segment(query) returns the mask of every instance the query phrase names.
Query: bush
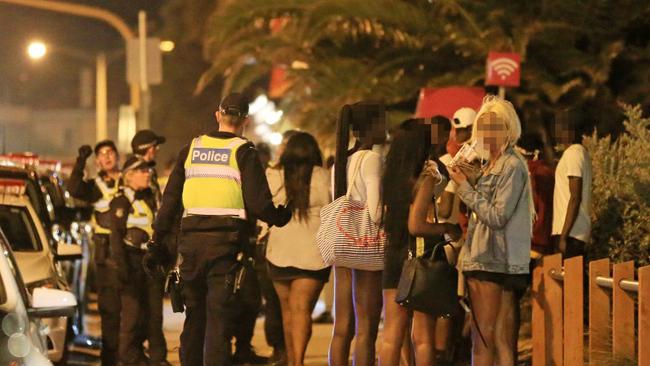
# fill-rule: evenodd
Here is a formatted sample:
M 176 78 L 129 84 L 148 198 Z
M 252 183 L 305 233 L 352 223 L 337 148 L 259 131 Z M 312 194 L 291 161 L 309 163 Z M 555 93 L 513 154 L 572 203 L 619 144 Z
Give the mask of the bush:
M 593 174 L 592 197 L 592 243 L 587 252 L 589 260 L 608 257 L 617 262 L 634 260 L 637 266 L 650 265 L 650 119 L 643 117 L 641 107 L 620 104 L 627 119 L 624 123 L 625 131 L 613 142 L 610 136 L 599 138 L 596 133 L 582 140 L 592 159 Z

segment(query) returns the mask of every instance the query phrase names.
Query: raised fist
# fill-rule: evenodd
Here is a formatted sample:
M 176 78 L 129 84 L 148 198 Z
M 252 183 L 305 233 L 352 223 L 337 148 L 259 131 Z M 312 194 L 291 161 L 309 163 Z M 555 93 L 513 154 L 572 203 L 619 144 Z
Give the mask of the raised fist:
M 79 158 L 86 160 L 92 153 L 93 151 L 90 145 L 82 145 L 78 150 Z

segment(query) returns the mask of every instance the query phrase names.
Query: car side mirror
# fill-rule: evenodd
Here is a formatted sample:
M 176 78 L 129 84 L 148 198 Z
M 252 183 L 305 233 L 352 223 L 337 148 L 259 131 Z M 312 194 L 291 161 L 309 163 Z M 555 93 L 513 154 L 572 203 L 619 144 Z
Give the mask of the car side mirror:
M 30 317 L 41 318 L 70 317 L 75 315 L 77 303 L 75 296 L 71 292 L 40 287 L 34 289 L 32 297 L 32 305 L 27 311 Z
M 60 261 L 72 261 L 77 260 L 82 258 L 82 250 L 81 246 L 74 244 L 69 244 L 61 242 L 57 244 L 55 260 Z

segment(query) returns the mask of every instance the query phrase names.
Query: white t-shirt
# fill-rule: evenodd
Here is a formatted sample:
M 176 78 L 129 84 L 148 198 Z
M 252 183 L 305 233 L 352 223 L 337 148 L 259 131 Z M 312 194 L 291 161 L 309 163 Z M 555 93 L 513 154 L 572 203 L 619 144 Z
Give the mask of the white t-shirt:
M 552 235 L 561 235 L 566 217 L 568 205 L 570 198 L 569 177 L 577 177 L 582 178 L 582 199 L 577 218 L 569 234 L 569 236 L 588 243 L 590 238 L 591 230 L 591 221 L 590 217 L 591 207 L 592 173 L 592 167 L 591 160 L 587 151 L 581 144 L 574 144 L 565 150 L 556 168 L 555 177 Z
M 366 202 L 371 219 L 378 224 L 381 220 L 382 206 L 381 199 L 381 181 L 383 169 L 383 163 L 381 155 L 374 150 L 365 150 L 357 151 L 349 157 L 347 164 L 347 184 L 348 188 L 352 185 L 350 192 L 350 198 L 355 201 Z M 354 178 L 354 170 L 358 163 L 360 163 L 359 172 Z M 364 160 L 359 161 L 360 157 Z
M 439 217 L 439 222 L 444 223 L 458 224 L 458 219 L 460 203 L 460 199 L 456 192 L 457 187 L 455 182 L 450 179 L 444 188 L 444 192 L 448 192 L 454 195 L 452 205 L 452 210 L 449 217 L 445 219 L 446 218 Z M 450 154 L 445 154 L 438 159 L 448 167 L 453 159 Z M 440 207 L 441 196 L 436 198 L 436 204 Z

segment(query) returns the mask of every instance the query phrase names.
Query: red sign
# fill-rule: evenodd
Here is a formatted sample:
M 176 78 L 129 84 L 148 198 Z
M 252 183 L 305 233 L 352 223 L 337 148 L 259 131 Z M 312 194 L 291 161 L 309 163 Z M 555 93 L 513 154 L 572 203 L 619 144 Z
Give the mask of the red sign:
M 486 68 L 486 85 L 501 86 L 518 87 L 520 84 L 520 66 L 521 58 L 519 54 L 515 53 L 506 53 L 490 52 L 487 59 Z
M 481 105 L 485 92 L 482 87 L 447 87 L 443 88 L 421 88 L 415 114 L 415 118 L 430 118 L 437 115 L 441 115 L 451 119 L 456 111 L 463 107 L 468 107 L 477 111 Z

